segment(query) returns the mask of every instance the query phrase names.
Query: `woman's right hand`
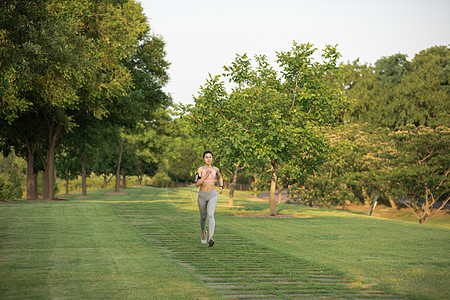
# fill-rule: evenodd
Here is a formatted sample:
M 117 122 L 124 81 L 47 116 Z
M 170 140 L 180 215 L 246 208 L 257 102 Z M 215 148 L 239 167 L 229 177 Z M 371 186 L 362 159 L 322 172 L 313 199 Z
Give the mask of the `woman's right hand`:
M 205 179 L 212 173 L 212 169 L 208 169 L 207 171 L 206 169 L 206 173 L 204 177 L 205 177 Z

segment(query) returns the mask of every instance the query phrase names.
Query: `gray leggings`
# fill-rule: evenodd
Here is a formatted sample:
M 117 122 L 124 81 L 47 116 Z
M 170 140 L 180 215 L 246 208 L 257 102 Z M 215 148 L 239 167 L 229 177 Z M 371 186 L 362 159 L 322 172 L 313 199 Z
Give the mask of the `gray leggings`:
M 208 192 L 199 191 L 198 198 L 197 203 L 198 201 L 198 205 L 200 212 L 200 220 L 201 230 L 205 232 L 206 226 L 206 218 L 208 215 L 209 225 L 209 235 L 214 235 L 215 225 L 214 213 L 218 200 L 218 195 L 215 189 Z M 209 203 L 209 208 L 208 206 Z

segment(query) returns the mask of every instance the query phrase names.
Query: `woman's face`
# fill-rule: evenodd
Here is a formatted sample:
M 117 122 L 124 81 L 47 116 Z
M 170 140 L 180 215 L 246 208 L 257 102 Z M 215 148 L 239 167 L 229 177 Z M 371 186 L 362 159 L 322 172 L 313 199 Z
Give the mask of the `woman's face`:
M 206 153 L 204 157 L 205 164 L 211 165 L 210 164 L 212 163 L 213 159 L 213 157 L 210 153 Z

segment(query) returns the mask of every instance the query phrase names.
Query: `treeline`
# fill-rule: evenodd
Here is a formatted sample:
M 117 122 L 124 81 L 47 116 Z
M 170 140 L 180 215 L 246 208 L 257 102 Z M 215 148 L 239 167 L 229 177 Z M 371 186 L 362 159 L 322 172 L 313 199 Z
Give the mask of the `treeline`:
M 450 170 L 450 109 L 449 68 L 450 50 L 448 46 L 437 46 L 421 51 L 410 62 L 404 54 L 398 54 L 381 58 L 373 66 L 361 64 L 357 61 L 342 66 L 345 77 L 336 81 L 352 100 L 343 125 L 329 130 L 331 148 L 329 159 L 312 176 L 308 176 L 302 185 L 296 184 L 293 188 L 295 195 L 304 202 L 330 206 L 343 205 L 349 202 L 369 204 L 376 198 L 395 208 L 399 205 L 406 205 L 412 209 L 421 223 L 425 223 L 428 218 L 449 201 L 450 185 L 448 178 Z
M 333 207 L 353 203 L 370 205 L 375 198 L 393 207 L 405 205 L 411 208 L 422 224 L 450 200 L 450 184 L 448 178 L 450 170 L 450 102 L 449 75 L 450 50 L 448 46 L 437 46 L 421 51 L 410 62 L 406 55 L 400 54 L 380 58 L 373 66 L 358 61 L 337 65 L 338 54 L 335 47 L 327 46 L 322 53 L 323 61 L 314 61 L 313 56 L 316 50 L 311 44 L 294 44 L 290 51 L 277 53 L 278 72 L 269 64 L 265 56 L 256 56 L 254 62 L 245 55 L 237 55 L 236 60 L 224 68 L 224 74 L 210 77 L 200 91 L 194 106 L 182 107 L 193 129 L 209 141 L 209 146 L 220 154 L 228 167 L 234 166 L 236 174 L 243 167 L 250 174 L 254 174 L 254 183 L 270 188 L 271 214 L 276 214 L 274 190 L 288 188 L 291 199 L 308 205 Z M 226 81 L 233 85 L 231 92 L 226 89 Z
M 116 175 L 116 191 L 120 188 L 120 174 L 126 175 L 131 168 L 134 174 L 154 174 L 157 162 L 154 153 L 161 149 L 160 131 L 165 129 L 159 123 L 170 119 L 164 111 L 173 101 L 161 88 L 169 81 L 167 70 L 169 65 L 165 58 L 165 45 L 162 38 L 151 32 L 147 20 L 139 3 L 133 0 L 79 1 L 32 1 L 1 1 L 0 8 L 0 95 L 1 99 L 0 122 L 0 144 L 3 155 L 7 158 L 11 151 L 26 160 L 26 189 L 27 199 L 37 199 L 41 191 L 43 199 L 52 199 L 55 195 L 55 175 L 68 179 L 81 173 L 84 184 L 86 177 L 93 173 L 107 177 L 112 173 Z M 85 183 L 82 194 L 86 193 Z M 38 177 L 43 179 L 38 183 Z

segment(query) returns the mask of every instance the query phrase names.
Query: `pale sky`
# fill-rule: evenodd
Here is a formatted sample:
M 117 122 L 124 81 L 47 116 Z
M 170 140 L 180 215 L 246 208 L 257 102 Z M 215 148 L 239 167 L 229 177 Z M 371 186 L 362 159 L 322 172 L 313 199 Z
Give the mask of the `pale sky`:
M 266 54 L 273 62 L 276 51 L 286 51 L 290 49 L 294 40 L 298 43 L 313 43 L 320 51 L 328 44 L 333 45 L 338 44 L 338 50 L 342 55 L 341 60 L 345 62 L 359 58 L 360 62 L 374 64 L 377 59 L 398 53 L 407 54 L 409 61 L 419 52 L 432 46 L 450 44 L 450 0 L 275 0 L 230 0 L 226 1 L 204 0 L 140 0 L 153 32 L 160 35 L 166 43 L 167 59 L 171 64 L 169 72 L 171 80 L 164 90 L 171 94 L 175 103 L 194 104 L 193 96 L 197 96 L 200 86 L 205 83 L 209 73 L 216 75 L 223 73 L 223 65 L 229 65 L 234 59 L 236 53 L 241 54 L 247 53 L 252 59 L 255 54 Z

